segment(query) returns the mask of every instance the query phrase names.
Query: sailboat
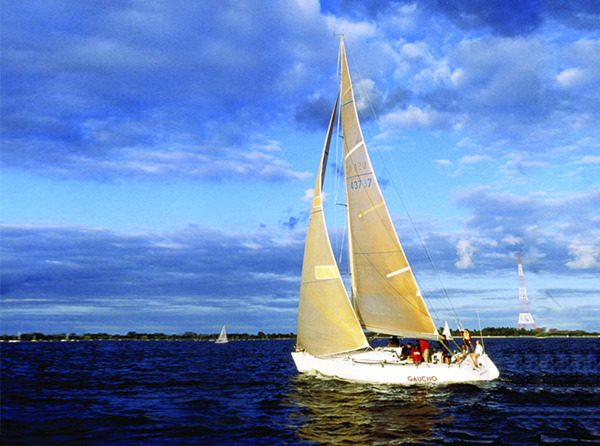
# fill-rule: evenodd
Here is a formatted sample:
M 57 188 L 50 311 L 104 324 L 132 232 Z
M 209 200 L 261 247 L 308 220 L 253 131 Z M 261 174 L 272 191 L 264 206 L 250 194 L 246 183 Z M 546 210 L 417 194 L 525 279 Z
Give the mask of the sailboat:
M 443 330 L 442 333 L 448 340 L 452 339 L 452 335 L 447 321 L 445 321 L 445 325 Z
M 229 341 L 227 337 L 225 324 L 222 328 L 220 333 L 215 343 L 221 344 L 228 343 Z
M 346 58 L 343 35 L 340 39 L 341 85 L 330 120 L 318 170 L 312 201 L 303 262 L 298 313 L 297 341 L 295 351 L 291 353 L 299 373 L 312 373 L 357 382 L 391 384 L 446 383 L 494 380 L 500 372 L 486 353 L 477 359 L 478 366 L 469 358 L 447 364 L 440 362 L 411 362 L 403 358 L 397 348 L 371 348 L 364 331 L 413 339 L 436 340 L 440 338 L 421 294 L 394 227 L 371 163 L 360 125 Z M 331 140 L 338 107 L 341 114 L 346 202 L 346 209 L 351 299 L 347 292 L 329 240 L 323 209 L 323 185 Z

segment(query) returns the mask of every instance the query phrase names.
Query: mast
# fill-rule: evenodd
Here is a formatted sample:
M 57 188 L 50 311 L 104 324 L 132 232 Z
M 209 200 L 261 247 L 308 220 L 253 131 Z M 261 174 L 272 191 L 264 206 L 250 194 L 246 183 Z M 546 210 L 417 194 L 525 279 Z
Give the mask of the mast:
M 532 325 L 535 330 L 537 328 L 535 324 L 532 316 L 530 311 L 526 289 L 525 284 L 523 270 L 521 262 L 520 253 L 518 253 L 518 264 L 519 286 L 519 308 L 518 325 L 518 329 L 524 328 L 528 325 Z
M 359 310 L 358 303 L 356 299 L 357 295 L 356 276 L 354 273 L 354 256 L 350 254 L 353 252 L 353 245 L 352 228 L 350 224 L 350 207 L 348 204 L 348 193 L 346 190 L 346 203 L 345 207 L 348 251 L 348 261 L 349 269 L 351 298 L 352 306 L 359 319 L 361 320 Z M 339 90 L 341 96 L 343 93 L 343 67 L 346 61 L 345 49 L 343 39 L 343 34 L 340 35 L 339 58 L 340 62 L 339 85 Z M 347 183 L 346 157 L 344 155 L 342 164 L 344 177 Z M 342 127 L 342 138 L 344 138 L 344 133 Z M 344 105 L 340 104 L 340 110 Z M 343 96 L 339 99 L 343 101 Z M 361 325 L 365 325 L 362 322 Z

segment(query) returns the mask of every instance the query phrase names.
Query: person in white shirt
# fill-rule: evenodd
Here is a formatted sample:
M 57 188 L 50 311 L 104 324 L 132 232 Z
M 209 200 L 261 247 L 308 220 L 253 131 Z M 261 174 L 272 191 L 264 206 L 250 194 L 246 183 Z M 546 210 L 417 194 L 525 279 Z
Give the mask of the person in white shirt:
M 477 359 L 482 355 L 483 355 L 483 348 L 479 339 L 477 339 L 476 342 L 475 351 L 469 355 L 472 359 L 474 363 L 475 367 L 477 367 L 478 363 Z

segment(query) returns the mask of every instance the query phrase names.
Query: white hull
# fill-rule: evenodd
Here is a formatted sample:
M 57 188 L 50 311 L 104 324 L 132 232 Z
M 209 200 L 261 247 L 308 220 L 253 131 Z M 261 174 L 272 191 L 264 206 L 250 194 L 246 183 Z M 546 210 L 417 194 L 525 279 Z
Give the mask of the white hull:
M 292 356 L 299 372 L 304 373 L 317 373 L 325 376 L 337 378 L 349 381 L 379 384 L 400 384 L 404 385 L 454 383 L 494 380 L 500 375 L 498 369 L 488 356 L 484 355 L 478 358 L 478 367 L 475 367 L 471 358 L 467 358 L 459 363 L 446 364 L 425 362 L 418 364 L 399 360 L 395 352 L 391 348 L 372 351 L 353 353 L 342 356 L 329 358 L 318 358 L 305 352 L 293 352 Z

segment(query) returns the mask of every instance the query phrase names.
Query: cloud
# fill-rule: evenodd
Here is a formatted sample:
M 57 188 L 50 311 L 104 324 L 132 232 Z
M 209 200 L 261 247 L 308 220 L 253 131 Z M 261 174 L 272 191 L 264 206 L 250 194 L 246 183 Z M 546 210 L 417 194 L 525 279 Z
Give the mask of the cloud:
M 453 167 L 453 163 L 449 160 L 442 159 L 440 160 L 435 160 L 435 164 L 440 167 L 446 168 L 447 167 Z
M 469 210 L 470 216 L 466 219 L 465 224 L 471 239 L 479 244 L 488 243 L 488 249 L 479 255 L 480 268 L 494 268 L 494 256 L 503 256 L 511 251 L 527 249 L 531 258 L 544 259 L 540 266 L 546 271 L 563 271 L 563 266 L 569 262 L 572 266 L 585 267 L 595 271 L 599 265 L 591 261 L 595 252 L 589 245 L 572 245 L 573 238 L 594 240 L 600 237 L 597 216 L 600 210 L 600 189 L 591 189 L 586 192 L 567 194 L 557 197 L 546 197 L 542 194 L 531 194 L 527 196 L 520 196 L 509 193 L 494 192 L 488 187 L 482 186 L 460 191 L 455 195 L 455 204 Z M 497 241 L 495 245 L 489 245 L 489 241 Z M 576 260 L 568 259 L 575 256 Z
M 122 329 L 179 332 L 210 326 L 218 315 L 224 315 L 241 327 L 263 326 L 265 330 L 278 327 L 267 319 L 281 319 L 281 312 L 287 312 L 289 326 L 295 326 L 297 299 L 297 285 L 301 268 L 303 240 L 294 238 L 295 232 L 283 241 L 274 241 L 275 235 L 264 231 L 241 233 L 226 233 L 213 229 L 193 226 L 170 233 L 121 234 L 106 230 L 80 227 L 40 226 L 14 226 L 3 226 L 2 287 L 3 329 L 51 331 L 67 318 L 83 332 L 115 323 L 110 318 L 119 317 Z M 244 316 L 255 311 L 258 306 L 263 308 L 253 316 L 255 326 L 244 320 Z M 42 319 L 33 316 L 44 314 Z
M 334 104 L 334 97 L 328 98 L 324 96 L 320 96 L 315 98 L 309 98 L 303 101 L 297 108 L 295 116 L 296 121 L 302 126 L 310 130 L 317 130 L 326 129 L 328 124 L 328 118 L 331 114 Z
M 565 25 L 575 29 L 589 30 L 598 29 L 598 20 L 600 17 L 600 5 L 596 2 L 572 2 L 568 0 L 548 0 L 544 2 L 544 12 L 554 19 Z
M 461 157 L 458 161 L 458 165 L 452 174 L 452 176 L 457 177 L 464 174 L 467 170 L 471 169 L 475 165 L 481 163 L 489 163 L 493 161 L 492 157 L 484 154 L 477 154 L 475 155 L 468 155 Z M 449 161 L 444 163 L 439 161 L 435 163 L 439 166 L 451 167 L 454 165 Z
M 465 156 L 460 159 L 459 161 L 461 165 L 466 165 L 475 164 L 483 162 L 491 161 L 491 157 L 487 155 L 468 155 L 470 156 Z
M 90 179 L 168 178 L 191 175 L 195 178 L 218 181 L 251 177 L 258 181 L 288 180 L 304 176 L 287 163 L 283 152 L 272 153 L 269 157 L 251 147 L 248 139 L 260 137 L 262 127 L 280 113 L 291 112 L 289 105 L 310 91 L 316 73 L 325 71 L 310 68 L 326 60 L 303 36 L 288 31 L 300 27 L 317 35 L 327 33 L 324 21 L 316 7 L 290 0 L 279 8 L 268 8 L 250 1 L 242 8 L 239 2 L 227 2 L 192 4 L 177 0 L 165 8 L 157 4 L 87 5 L 50 1 L 42 7 L 37 4 L 12 4 L 3 9 L 3 44 L 2 59 L 3 91 L 3 164 L 43 175 Z M 248 158 L 247 152 L 262 159 L 255 167 Z M 327 38 L 335 54 L 335 40 Z M 62 32 L 47 33 L 49 26 Z M 182 158 L 195 163 L 191 165 L 179 162 Z M 229 161 L 219 163 L 226 153 Z
M 512 0 L 508 1 L 500 0 L 494 0 L 483 2 L 474 1 L 458 2 L 437 2 L 440 9 L 459 27 L 466 29 L 490 28 L 493 33 L 504 36 L 526 35 L 535 31 L 543 23 L 542 12 L 539 2 Z
M 589 269 L 599 266 L 598 258 L 600 255 L 600 247 L 593 243 L 585 244 L 587 243 L 574 243 L 569 246 L 569 253 L 574 259 L 566 263 L 566 266 L 571 269 Z
M 324 11 L 331 14 L 335 13 L 350 17 L 356 20 L 374 20 L 381 21 L 394 19 L 394 23 L 402 24 L 402 31 L 415 31 L 414 18 L 422 15 L 429 16 L 438 21 L 440 16 L 444 16 L 456 26 L 467 31 L 488 30 L 495 35 L 504 36 L 528 35 L 537 31 L 550 19 L 558 21 L 563 25 L 575 29 L 593 30 L 598 28 L 598 18 L 600 14 L 600 8 L 596 2 L 574 2 L 567 0 L 549 0 L 542 2 L 535 0 L 517 1 L 492 0 L 483 2 L 474 0 L 455 2 L 428 0 L 406 1 L 399 2 L 391 0 L 364 2 L 357 0 L 340 2 L 325 2 L 322 6 Z
M 56 0 L 43 3 L 9 3 L 3 8 L 2 95 L 3 165 L 47 176 L 101 180 L 174 178 L 182 175 L 208 181 L 251 179 L 255 181 L 286 181 L 305 177 L 290 164 L 285 150 L 263 157 L 256 169 L 250 169 L 246 157 L 251 141 L 284 122 L 291 131 L 320 129 L 326 124 L 336 83 L 331 61 L 336 45 L 329 32 L 345 32 L 366 61 L 361 65 L 367 75 L 354 81 L 366 85 L 373 106 L 389 125 L 405 128 L 469 129 L 483 146 L 497 135 L 519 143 L 524 150 L 538 150 L 542 145 L 535 135 L 552 130 L 560 138 L 576 125 L 583 129 L 598 129 L 597 96 L 590 87 L 598 85 L 598 40 L 564 33 L 568 40 L 559 44 L 543 33 L 546 21 L 557 20 L 578 30 L 593 25 L 599 7 L 556 1 L 542 8 L 537 2 L 443 3 L 424 0 L 413 2 L 348 2 L 324 4 L 288 0 L 275 9 L 248 0 L 194 3 L 176 0 L 167 7 L 152 3 L 80 5 Z M 197 165 L 177 163 L 182 147 Z M 424 30 L 444 28 L 444 37 Z M 150 159 L 139 161 L 145 151 Z M 221 163 L 224 154 L 231 159 Z
M 314 188 L 310 188 L 312 189 L 306 189 L 304 192 L 304 196 L 302 197 L 302 201 L 304 202 L 311 203 L 314 195 Z
M 599 156 L 591 155 L 587 155 L 576 161 L 575 164 L 591 165 L 600 164 L 600 154 Z
M 390 128 L 431 128 L 446 127 L 448 123 L 447 117 L 433 109 L 429 108 L 422 109 L 412 105 L 407 108 L 408 109 L 392 112 L 385 116 L 383 123 L 386 126 Z
M 570 68 L 564 70 L 557 75 L 556 78 L 557 81 L 560 86 L 569 88 L 575 86 L 582 84 L 585 80 L 586 74 L 582 69 L 578 68 Z
M 594 175 L 597 159 L 600 96 L 599 4 L 561 0 L 513 2 L 363 1 L 326 2 L 285 0 L 275 8 L 250 0 L 199 2 L 80 3 L 51 0 L 44 2 L 10 2 L 2 6 L 2 167 L 31 175 L 85 181 L 126 182 L 255 182 L 298 181 L 309 177 L 296 145 L 327 125 L 338 81 L 335 71 L 336 40 L 331 34 L 345 32 L 351 67 L 356 54 L 360 71 L 352 71 L 361 112 L 373 106 L 388 135 L 400 136 L 409 148 L 420 144 L 424 165 L 472 173 L 472 186 L 455 190 L 453 197 L 458 213 L 442 203 L 448 221 L 430 223 L 423 235 L 441 272 L 461 277 L 513 270 L 517 250 L 526 253 L 529 271 L 581 277 L 599 273 L 594 240 L 599 239 L 599 195 Z M 304 210 L 282 209 L 258 231 L 232 233 L 199 227 L 162 233 L 126 234 L 82 227 L 14 226 L 4 228 L 3 259 L 3 314 L 55 325 L 63 318 L 88 326 L 124 326 L 131 313 L 138 327 L 157 327 L 165 314 L 178 314 L 180 323 L 189 327 L 225 316 L 234 307 L 239 321 L 264 314 L 263 324 L 275 319 L 271 310 L 293 327 L 298 275 Z M 403 243 L 417 269 L 429 262 L 400 220 Z M 434 182 L 415 171 L 424 194 Z M 164 330 L 177 331 L 177 324 L 169 322 Z M 311 185 L 300 185 L 294 197 Z M 568 192 L 559 193 L 569 179 Z
M 476 251 L 475 247 L 471 245 L 470 241 L 466 240 L 459 240 L 456 249 L 459 260 L 455 264 L 458 269 L 464 269 L 471 268 L 473 265 L 472 257 Z
M 502 242 L 506 243 L 508 245 L 513 246 L 521 244 L 524 241 L 521 238 L 512 236 L 513 235 L 508 235 L 502 239 Z

